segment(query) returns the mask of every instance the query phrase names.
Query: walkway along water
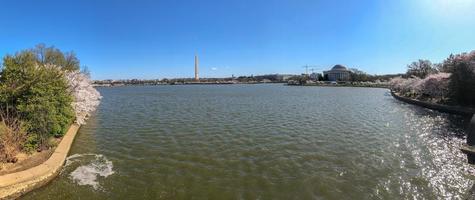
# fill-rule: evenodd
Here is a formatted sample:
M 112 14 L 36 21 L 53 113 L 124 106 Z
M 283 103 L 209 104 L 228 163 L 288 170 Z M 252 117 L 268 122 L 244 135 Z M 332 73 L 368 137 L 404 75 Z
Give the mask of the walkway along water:
M 1 176 L 0 177 L 0 199 L 14 199 L 19 197 L 29 192 L 46 184 L 50 181 L 56 177 L 62 168 L 71 146 L 73 142 L 77 132 L 80 126 L 76 124 L 72 124 L 58 146 L 53 153 L 49 159 L 43 163 L 35 167 L 22 171 Z
M 441 112 L 469 117 L 470 117 L 475 114 L 475 109 L 471 108 L 456 106 L 450 106 L 422 101 L 417 100 L 401 96 L 395 92 L 391 91 L 392 96 L 397 99 L 399 100 L 407 103 L 416 105 Z

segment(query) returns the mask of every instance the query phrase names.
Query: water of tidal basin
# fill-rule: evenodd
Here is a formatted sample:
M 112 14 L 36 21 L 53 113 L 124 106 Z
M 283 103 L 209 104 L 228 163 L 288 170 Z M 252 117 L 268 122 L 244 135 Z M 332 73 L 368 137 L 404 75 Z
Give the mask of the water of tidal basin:
M 170 86 L 138 86 L 110 88 L 98 88 L 103 96 L 102 102 L 94 116 L 81 128 L 70 153 L 70 161 L 58 177 L 48 185 L 27 195 L 24 199 L 424 199 L 460 199 L 472 185 L 475 173 L 459 149 L 464 140 L 463 131 L 464 119 L 406 104 L 395 100 L 386 89 L 368 88 L 299 87 L 271 84 L 266 85 L 192 85 Z

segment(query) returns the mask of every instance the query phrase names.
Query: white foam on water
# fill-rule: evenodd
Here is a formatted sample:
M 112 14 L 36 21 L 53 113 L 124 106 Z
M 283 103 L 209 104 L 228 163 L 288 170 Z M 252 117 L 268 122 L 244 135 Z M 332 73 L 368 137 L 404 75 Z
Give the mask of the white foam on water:
M 98 154 L 74 154 L 66 158 L 66 160 L 65 165 L 63 169 L 65 168 L 76 161 L 77 161 L 77 158 L 80 158 L 86 156 L 95 156 Z
M 94 159 L 87 162 L 89 164 L 82 165 L 78 167 L 73 171 L 69 175 L 71 179 L 75 182 L 80 185 L 89 185 L 96 189 L 100 189 L 100 186 L 98 180 L 99 177 L 103 177 L 105 178 L 113 174 L 114 174 L 112 161 L 109 161 L 105 156 L 98 154 L 75 154 L 68 157 L 66 161 L 65 167 L 79 160 L 79 158 L 94 156 Z

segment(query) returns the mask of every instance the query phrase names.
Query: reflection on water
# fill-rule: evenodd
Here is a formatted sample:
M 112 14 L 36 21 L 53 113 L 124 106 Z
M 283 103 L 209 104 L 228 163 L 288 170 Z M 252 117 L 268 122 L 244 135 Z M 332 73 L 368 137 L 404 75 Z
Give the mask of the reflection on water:
M 104 97 L 97 113 L 86 126 L 82 127 L 72 148 L 71 155 L 82 155 L 76 166 L 69 165 L 62 174 L 49 185 L 26 196 L 27 199 L 262 199 L 461 199 L 472 185 L 475 172 L 459 149 L 464 140 L 463 129 L 463 119 L 395 101 L 385 89 L 351 88 L 290 87 L 279 85 L 193 85 L 183 86 L 100 88 Z M 104 160 L 97 160 L 97 155 L 103 155 Z

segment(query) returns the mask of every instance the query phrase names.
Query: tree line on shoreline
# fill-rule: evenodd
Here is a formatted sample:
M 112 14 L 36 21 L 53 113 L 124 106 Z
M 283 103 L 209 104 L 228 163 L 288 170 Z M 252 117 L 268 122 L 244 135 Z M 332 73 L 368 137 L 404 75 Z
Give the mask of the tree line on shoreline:
M 348 80 L 342 81 L 335 81 L 341 86 L 369 87 L 378 86 L 385 86 L 392 78 L 401 76 L 404 74 L 393 74 L 375 75 L 369 74 L 363 71 L 356 68 L 351 68 L 347 71 L 349 71 L 349 76 Z M 290 77 L 288 84 L 291 85 L 326 85 L 331 84 L 327 76 L 325 76 L 319 73 L 314 73 L 309 75 L 304 74 L 296 76 Z
M 406 74 L 402 75 L 402 76 L 391 79 L 390 84 L 390 89 L 403 96 L 424 101 L 449 105 L 475 107 L 475 51 L 473 51 L 468 53 L 452 54 L 441 63 L 433 64 L 428 60 L 418 60 L 408 65 Z
M 225 83 L 223 84 L 230 83 L 286 83 L 289 78 L 299 75 L 281 74 L 268 74 L 266 75 L 256 75 L 232 77 L 218 78 L 200 78 L 198 82 L 193 78 L 173 78 L 151 79 L 124 79 L 114 80 L 110 79 L 104 80 L 95 80 L 94 84 L 98 86 L 105 86 L 134 85 L 173 85 L 177 84 L 202 83 Z
M 92 86 L 86 71 L 80 72 L 80 61 L 73 52 L 64 52 L 54 47 L 50 47 L 40 44 L 34 48 L 21 51 L 13 55 L 5 55 L 0 71 L 0 162 L 16 162 L 16 154 L 20 152 L 31 153 L 37 151 L 42 151 L 54 147 L 55 142 L 54 138 L 63 137 L 70 125 L 74 123 L 84 123 L 84 119 L 98 104 L 100 95 Z
M 220 78 L 200 78 L 199 83 L 209 83 L 223 84 L 242 83 L 246 84 L 261 83 L 286 83 L 293 82 L 299 85 L 303 85 L 309 81 L 327 81 L 329 79 L 318 73 L 314 73 L 309 75 L 305 74 L 296 75 L 294 74 L 274 74 L 256 75 Z M 164 85 L 187 84 L 198 83 L 194 78 L 164 78 L 160 79 L 124 79 L 114 80 L 110 79 L 104 80 L 95 80 L 93 83 L 97 86 L 111 86 L 134 85 Z M 350 78 L 347 82 L 360 83 L 366 83 L 387 82 L 392 78 L 404 75 L 402 74 L 372 75 L 355 68 L 350 68 Z

